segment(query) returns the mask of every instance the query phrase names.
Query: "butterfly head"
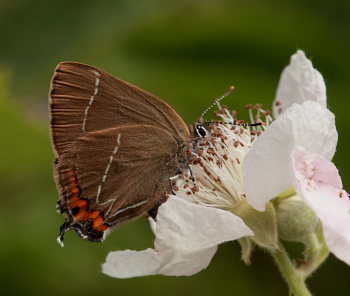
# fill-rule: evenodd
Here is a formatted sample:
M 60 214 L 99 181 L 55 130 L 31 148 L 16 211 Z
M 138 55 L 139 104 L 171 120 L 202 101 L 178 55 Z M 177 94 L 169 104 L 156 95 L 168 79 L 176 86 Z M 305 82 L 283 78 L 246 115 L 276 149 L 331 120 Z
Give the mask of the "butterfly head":
M 198 123 L 196 124 L 195 125 L 195 131 L 196 135 L 200 138 L 205 138 L 209 136 L 209 132 L 207 128 L 203 125 L 199 123 Z

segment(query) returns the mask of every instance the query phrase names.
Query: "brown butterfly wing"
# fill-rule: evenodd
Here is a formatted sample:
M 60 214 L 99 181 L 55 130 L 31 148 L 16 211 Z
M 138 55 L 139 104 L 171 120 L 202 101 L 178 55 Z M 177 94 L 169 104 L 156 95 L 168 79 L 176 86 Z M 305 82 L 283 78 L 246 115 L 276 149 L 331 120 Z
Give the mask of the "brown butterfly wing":
M 129 220 L 138 216 L 164 201 L 165 193 L 170 191 L 169 177 L 173 176 L 181 165 L 177 162 L 185 159 L 185 151 L 181 151 L 181 143 L 170 133 L 161 128 L 148 125 L 123 125 L 123 126 L 91 132 L 86 132 L 83 136 L 79 137 L 71 148 L 60 156 L 55 166 L 57 182 L 61 193 L 61 207 L 71 225 L 81 225 L 78 232 L 83 238 L 94 240 L 95 232 L 99 233 L 112 226 L 114 228 Z M 85 223 L 90 223 L 94 232 L 90 231 Z
M 62 62 L 57 67 L 52 82 L 50 94 L 51 133 L 53 145 L 57 155 L 63 153 L 80 136 L 86 132 L 101 130 L 111 127 L 121 126 L 129 124 L 145 124 L 159 127 L 180 138 L 188 139 L 189 131 L 184 121 L 171 106 L 155 96 L 145 91 L 119 79 L 97 68 L 88 65 L 72 62 Z

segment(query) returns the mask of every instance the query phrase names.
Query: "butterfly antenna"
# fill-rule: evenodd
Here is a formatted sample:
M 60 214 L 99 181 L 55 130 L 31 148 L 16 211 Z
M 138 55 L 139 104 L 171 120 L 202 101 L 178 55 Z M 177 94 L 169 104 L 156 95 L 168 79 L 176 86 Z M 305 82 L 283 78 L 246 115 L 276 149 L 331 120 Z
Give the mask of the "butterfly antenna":
M 203 119 L 204 115 L 217 104 L 223 99 L 229 95 L 234 89 L 234 86 L 230 86 L 230 88 L 220 97 L 213 102 L 208 108 L 204 110 L 200 117 L 200 120 Z

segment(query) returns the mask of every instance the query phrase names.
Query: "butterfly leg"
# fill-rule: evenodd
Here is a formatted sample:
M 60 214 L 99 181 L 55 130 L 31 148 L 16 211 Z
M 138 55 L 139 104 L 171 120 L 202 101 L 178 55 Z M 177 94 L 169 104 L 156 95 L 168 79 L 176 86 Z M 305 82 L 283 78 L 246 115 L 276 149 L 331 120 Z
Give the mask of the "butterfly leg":
M 194 184 L 195 185 L 196 185 L 196 181 L 192 170 L 192 165 L 189 164 L 188 167 L 190 172 L 191 178 Z
M 156 218 L 158 210 L 161 204 L 165 202 L 166 201 L 168 197 L 167 193 L 165 193 L 158 202 L 155 206 L 148 211 L 148 215 L 156 222 L 157 220 Z
M 179 175 L 176 175 L 172 177 L 169 178 L 169 182 L 172 194 L 175 195 L 176 195 L 175 190 L 174 192 L 174 187 L 173 180 L 174 180 L 178 179 L 181 174 L 177 174 Z
M 159 205 L 156 206 L 152 208 L 152 209 L 148 211 L 148 215 L 156 222 L 157 221 L 156 218 L 159 206 Z

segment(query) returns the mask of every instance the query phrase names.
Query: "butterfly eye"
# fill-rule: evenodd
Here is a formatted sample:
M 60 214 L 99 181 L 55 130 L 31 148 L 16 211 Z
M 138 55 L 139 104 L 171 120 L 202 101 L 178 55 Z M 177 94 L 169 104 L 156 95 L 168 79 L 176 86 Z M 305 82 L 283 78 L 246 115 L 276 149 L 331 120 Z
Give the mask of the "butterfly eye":
M 201 125 L 202 124 L 197 124 L 196 127 L 196 132 L 199 137 L 204 138 L 208 136 L 209 134 L 208 130 Z

